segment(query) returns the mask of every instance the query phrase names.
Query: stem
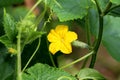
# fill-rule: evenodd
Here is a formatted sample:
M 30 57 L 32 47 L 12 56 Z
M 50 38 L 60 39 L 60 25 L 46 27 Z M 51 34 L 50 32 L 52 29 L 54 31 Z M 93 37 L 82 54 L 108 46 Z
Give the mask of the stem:
M 53 0 L 61 9 L 62 7 L 56 0 Z
M 21 27 L 19 27 L 19 30 L 17 38 L 17 79 L 15 80 L 22 80 L 21 73 Z
M 103 16 L 99 15 L 99 28 L 98 39 L 96 44 L 94 48 L 94 54 L 92 54 L 92 60 L 91 58 L 90 68 L 93 68 L 95 63 L 98 50 L 99 47 L 102 39 L 103 29 Z
M 96 44 L 93 50 L 94 50 L 94 54 L 92 54 L 92 57 L 91 62 L 89 67 L 92 68 L 93 68 L 96 61 L 96 58 L 98 50 L 99 47 L 102 39 L 103 29 L 103 19 L 102 10 L 101 10 L 99 5 L 97 1 L 98 0 L 95 0 L 98 12 L 99 16 L 99 28 L 98 39 Z
M 91 45 L 91 41 L 90 36 L 91 38 L 90 31 L 89 20 L 88 21 L 89 13 L 86 18 L 86 24 L 85 28 L 86 26 L 86 30 L 87 42 L 90 47 Z
M 107 5 L 107 6 L 103 13 L 104 13 L 105 16 L 107 13 L 109 13 L 110 9 L 110 8 L 112 5 L 112 3 L 110 1 Z
M 94 67 L 96 60 L 97 53 L 102 39 L 103 29 L 103 18 L 107 13 L 110 8 L 111 8 L 112 4 L 111 2 L 108 3 L 105 10 L 103 12 L 101 11 L 99 6 L 97 2 L 97 0 L 95 0 L 97 6 L 99 17 L 99 28 L 98 39 L 96 44 L 93 50 L 94 50 L 94 54 L 92 56 L 91 62 L 89 67 L 92 68 Z
M 22 78 L 21 73 L 22 75 L 21 68 L 21 50 L 22 52 L 21 45 L 21 26 L 20 26 L 18 31 L 17 42 L 17 75 L 16 80 L 22 80 Z M 32 7 L 32 9 L 28 12 L 23 20 L 31 13 L 42 0 L 38 0 L 36 4 Z M 24 69 L 27 67 L 26 65 L 25 68 Z M 29 64 L 25 64 L 27 65 Z M 23 69 L 23 71 L 24 71 L 24 70 Z
M 42 31 L 44 31 L 47 23 L 50 22 L 52 15 L 52 10 L 51 12 L 47 20 L 48 21 L 45 21 L 41 30 Z M 53 66 L 56 67 L 55 63 L 53 59 L 53 57 L 49 51 L 50 60 L 51 60 Z M 47 4 L 47 0 L 45 0 L 45 4 L 46 2 L 45 7 L 45 9 L 43 14 L 45 14 L 45 13 L 47 9 L 47 5 L 46 4 Z M 46 39 L 47 46 L 48 48 L 48 41 Z
M 89 15 L 88 13 L 85 19 L 85 22 L 86 26 L 85 24 L 86 29 L 86 33 L 87 41 L 88 45 L 91 46 L 91 41 L 90 36 L 91 38 L 90 32 L 89 19 L 88 20 Z M 88 56 L 84 61 L 83 64 L 81 68 L 84 68 L 86 65 L 89 58 Z
M 51 10 L 51 12 L 47 20 L 48 21 L 45 21 L 43 26 L 41 30 L 44 31 L 47 23 L 50 22 L 51 18 L 52 20 L 52 14 L 53 16 L 52 12 Z
M 90 56 L 95 52 L 93 51 L 91 51 L 91 52 L 84 56 L 74 61 L 69 64 L 62 67 L 60 69 L 66 68 L 84 59 L 85 59 Z
M 32 55 L 29 59 L 27 63 L 23 69 L 22 72 L 24 72 L 24 71 L 31 61 L 35 55 L 38 50 L 40 46 L 41 40 L 41 38 L 39 38 L 39 41 L 37 46 L 36 49 Z
M 49 55 L 52 63 L 55 68 L 56 66 L 52 56 L 50 52 L 49 51 Z
M 100 13 L 101 15 L 102 11 L 100 8 L 99 4 L 97 0 L 94 0 L 96 4 L 98 12 L 99 13 Z
M 89 58 L 88 56 L 84 61 L 82 66 L 81 69 L 83 69 L 86 65 Z
M 30 10 L 26 15 L 25 18 L 38 6 L 42 0 L 38 0 L 37 2 Z
M 52 63 L 53 66 L 56 67 L 55 62 L 54 62 L 52 54 L 49 52 L 48 51 L 50 58 L 50 59 Z M 48 41 L 46 39 L 47 44 L 47 48 L 48 46 Z
M 44 17 L 46 10 L 46 8 L 38 17 L 36 20 L 35 25 L 38 26 Z

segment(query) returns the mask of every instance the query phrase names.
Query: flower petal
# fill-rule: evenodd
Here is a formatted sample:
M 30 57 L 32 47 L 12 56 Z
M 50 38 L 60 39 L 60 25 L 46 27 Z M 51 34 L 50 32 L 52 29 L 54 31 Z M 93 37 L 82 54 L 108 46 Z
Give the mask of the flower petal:
M 71 42 L 77 39 L 78 37 L 76 33 L 71 31 L 68 31 L 65 36 L 65 41 L 67 42 Z
M 49 42 L 58 42 L 56 41 L 60 40 L 60 38 L 58 34 L 52 29 L 48 35 L 47 37 Z
M 58 42 L 55 42 L 57 43 L 51 43 L 49 46 L 49 51 L 53 54 L 54 54 L 58 51 L 60 50 L 60 44 L 62 43 Z
M 58 25 L 57 27 L 56 25 L 55 31 L 58 35 L 59 34 L 60 37 L 65 37 L 63 36 L 67 33 L 68 29 L 68 26 L 64 25 Z
M 72 48 L 70 43 L 66 42 L 64 44 L 63 42 L 60 46 L 60 51 L 64 53 L 65 54 L 70 54 L 72 52 Z

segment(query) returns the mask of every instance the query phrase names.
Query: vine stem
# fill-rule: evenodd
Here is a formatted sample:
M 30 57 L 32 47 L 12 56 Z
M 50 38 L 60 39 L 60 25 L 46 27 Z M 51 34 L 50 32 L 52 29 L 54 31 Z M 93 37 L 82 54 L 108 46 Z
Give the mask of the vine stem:
M 94 54 L 92 54 L 92 60 L 91 58 L 90 68 L 93 68 L 95 63 L 98 50 L 99 47 L 102 39 L 103 29 L 103 16 L 100 16 L 99 14 L 99 27 L 98 40 L 94 48 Z
M 19 29 L 17 39 L 17 79 L 15 80 L 22 80 L 21 73 L 21 27 L 19 27 Z
M 55 62 L 54 62 L 52 54 L 49 52 L 50 59 L 52 63 L 53 66 L 56 67 Z
M 84 56 L 68 64 L 60 68 L 61 69 L 66 68 L 84 59 L 85 59 L 90 56 L 95 52 L 93 51 L 91 51 L 91 52 Z
M 99 30 L 97 43 L 95 45 L 93 51 L 94 49 L 94 54 L 92 54 L 92 57 L 91 62 L 89 67 L 92 68 L 94 67 L 96 60 L 97 53 L 100 46 L 101 40 L 102 42 L 103 29 L 103 21 L 104 23 L 103 18 L 105 16 L 107 11 L 111 8 L 112 4 L 110 1 L 106 7 L 106 8 L 102 13 L 102 10 L 101 10 L 97 1 L 98 0 L 95 0 L 98 11 L 99 17 Z
M 35 55 L 38 50 L 40 46 L 41 40 L 41 38 L 39 38 L 38 44 L 36 48 L 36 49 L 32 55 L 29 59 L 27 63 L 23 69 L 22 72 L 24 72 L 24 71 L 27 67 Z

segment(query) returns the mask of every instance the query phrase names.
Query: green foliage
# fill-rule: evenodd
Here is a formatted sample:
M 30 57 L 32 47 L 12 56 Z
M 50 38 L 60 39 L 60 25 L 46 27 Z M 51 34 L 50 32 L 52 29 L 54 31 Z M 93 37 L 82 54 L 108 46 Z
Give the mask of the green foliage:
M 106 16 L 104 22 L 104 29 L 102 41 L 104 45 L 108 51 L 111 56 L 118 61 L 120 61 L 119 55 L 120 55 L 119 46 L 120 44 L 119 43 L 120 37 L 119 39 L 120 32 L 119 34 L 120 31 L 118 26 L 120 25 L 119 22 L 120 22 L 120 18 L 118 17 Z M 94 18 L 91 22 L 90 24 L 95 26 L 91 26 L 92 33 L 97 37 L 98 31 L 98 22 L 97 20 L 96 22 L 97 18 L 93 17 Z M 93 12 L 91 10 L 91 14 L 94 15 L 95 15 L 94 11 L 95 13 L 94 9 Z
M 59 5 L 54 2 L 54 0 L 47 0 L 46 3 L 53 11 L 54 12 L 55 12 L 60 21 L 63 21 L 61 22 L 70 20 L 79 19 L 80 18 L 81 19 L 85 16 L 86 16 L 88 11 L 87 11 L 90 6 L 90 1 L 88 0 L 68 0 L 70 1 L 64 0 L 56 0 L 59 4 Z
M 112 10 L 111 11 L 109 14 L 116 17 L 120 17 L 120 6 Z M 114 8 L 116 6 L 115 4 Z
M 111 2 L 116 4 L 120 4 L 120 0 L 110 0 Z
M 78 72 L 77 76 L 79 79 L 80 80 L 88 80 L 86 79 L 95 80 L 106 80 L 99 72 L 94 69 L 86 68 L 82 69 L 81 69 L 79 73 Z
M 41 36 L 43 34 L 45 34 L 45 32 L 40 31 L 42 32 L 36 31 L 37 28 L 34 23 L 35 17 L 34 15 L 30 15 L 21 21 L 15 22 L 11 16 L 7 13 L 6 12 L 4 9 L 4 22 L 3 20 L 4 27 L 5 35 L 1 36 L 0 38 L 0 42 L 1 42 L 8 48 L 12 47 L 15 48 L 16 48 L 16 40 L 15 42 L 16 38 L 18 31 L 18 30 L 21 26 L 22 31 L 21 34 L 22 35 L 21 38 L 22 42 L 20 43 L 24 43 L 21 45 L 25 46 L 25 45 L 30 43 Z
M 100 7 L 103 11 L 106 7 L 109 1 L 110 0 L 98 0 L 98 2 L 100 6 Z
M 14 44 L 11 40 L 10 42 L 9 38 L 5 35 L 4 35 L 0 37 L 0 42 L 4 44 L 7 48 L 12 48 L 10 47 L 16 48 L 15 42 Z
M 2 63 L 0 63 L 0 65 L 2 65 L 0 68 L 0 72 L 2 72 L 2 74 L 0 74 L 0 76 L 1 80 L 4 80 L 8 77 L 13 73 L 13 69 L 8 63 L 4 62 Z
M 13 4 L 16 4 L 21 3 L 25 0 L 0 0 L 0 7 L 9 6 Z
M 6 9 L 9 14 L 13 17 L 15 21 L 19 21 L 24 18 L 28 11 L 29 11 L 25 6 L 21 6 L 19 7 L 15 7 L 17 8 L 11 7 Z M 12 10 L 11 11 L 11 9 L 12 9 Z
M 16 42 L 14 42 L 16 38 L 17 33 L 16 24 L 16 23 L 10 15 L 6 13 L 5 9 L 4 11 L 4 14 L 3 25 L 5 33 L 4 35 L 0 36 L 0 42 L 4 44 L 7 48 L 15 48 L 16 50 Z
M 95 7 L 93 7 L 89 9 L 88 19 L 88 23 L 90 27 L 91 33 L 96 36 L 98 35 L 98 28 L 99 22 L 98 21 L 99 17 L 98 19 L 98 13 Z
M 15 25 L 16 23 L 10 15 L 6 13 L 5 9 L 4 11 L 4 21 L 3 22 L 4 26 L 4 30 L 6 34 L 10 41 L 13 41 L 13 38 L 14 40 L 17 34 L 17 30 Z
M 0 80 L 4 80 L 8 78 L 7 77 L 11 76 L 14 70 L 12 64 L 11 66 L 12 60 L 12 58 L 11 58 L 6 54 L 7 52 L 5 48 L 4 47 L 0 47 L 0 66 L 1 64 L 0 69 Z
M 119 30 L 120 22 L 120 17 L 107 16 L 105 17 L 104 28 L 103 37 L 102 41 L 104 45 L 111 55 L 112 57 L 118 61 L 120 61 L 119 54 L 120 56 L 120 49 L 119 51 L 120 42 L 119 44 L 120 38 L 120 28 Z
M 18 61 L 22 62 L 22 66 L 20 65 L 23 68 L 33 53 L 36 52 L 34 57 L 30 63 L 29 61 L 29 63 L 26 70 L 22 72 L 22 76 L 23 80 L 77 80 L 77 78 L 80 80 L 92 79 L 95 80 L 105 80 L 105 79 L 99 72 L 94 69 L 86 68 L 81 69 L 79 73 L 78 72 L 77 77 L 73 76 L 70 74 L 64 71 L 59 68 L 54 67 L 50 67 L 54 65 L 53 64 L 52 59 L 56 65 L 58 65 L 56 56 L 61 55 L 61 54 L 56 55 L 51 55 L 49 54 L 47 38 L 47 34 L 46 34 L 48 30 L 44 30 L 49 28 L 50 29 L 54 27 L 52 26 L 51 28 L 52 22 L 56 24 L 57 20 L 55 23 L 56 17 L 58 17 L 61 23 L 62 22 L 73 20 L 80 20 L 83 24 L 84 30 L 85 28 L 87 33 L 87 28 L 88 26 L 91 32 L 95 37 L 95 40 L 93 44 L 92 44 L 90 40 L 87 45 L 86 43 L 79 41 L 74 41 L 72 44 L 77 47 L 90 49 L 90 55 L 89 53 L 84 56 L 83 57 L 78 59 L 67 65 L 65 65 L 61 68 L 66 68 L 66 66 L 69 66 L 76 63 L 77 62 L 86 58 L 92 55 L 97 54 L 98 48 L 100 47 L 99 42 L 101 42 L 101 38 L 99 37 L 102 37 L 102 42 L 103 44 L 106 48 L 111 56 L 118 61 L 120 61 L 119 54 L 120 56 L 120 49 L 119 51 L 120 42 L 119 44 L 120 38 L 120 28 L 119 30 L 120 22 L 120 0 L 68 0 L 41 0 L 46 4 L 42 4 L 42 9 L 44 9 L 43 14 L 41 9 L 41 13 L 42 13 L 36 20 L 36 16 L 32 14 L 28 14 L 32 12 L 23 7 L 19 7 L 19 8 L 15 6 L 14 9 L 10 7 L 7 12 L 2 10 L 2 8 L 0 8 L 0 18 L 1 16 L 0 22 L 3 22 L 3 24 L 0 23 L 0 44 L 5 46 L 4 47 L 0 46 L 0 66 L 0 73 L 0 79 L 3 80 L 13 80 L 14 76 L 16 77 L 16 71 L 15 73 L 16 65 L 16 61 Z M 19 3 L 19 4 L 23 2 L 23 0 L 4 0 L 0 0 L 0 7 L 4 7 L 12 5 Z M 48 7 L 57 15 L 55 16 L 48 13 L 49 20 L 44 22 L 45 21 L 41 19 L 43 18 L 47 18 L 46 16 L 47 7 Z M 9 52 L 9 48 L 15 49 L 17 53 L 17 59 L 19 58 L 19 60 L 17 60 L 15 55 L 11 57 L 8 53 Z M 103 35 L 98 35 L 101 29 L 102 25 L 100 21 L 103 21 L 104 25 L 103 26 Z M 47 22 L 50 22 L 53 18 L 53 20 L 50 24 L 51 25 L 46 26 Z M 40 23 L 40 27 L 44 27 L 38 31 L 39 25 L 38 27 L 38 23 Z M 88 29 L 88 31 L 87 37 L 91 38 L 90 34 Z M 38 46 L 38 42 L 38 38 L 40 38 L 40 46 Z M 98 42 L 97 47 L 96 46 L 95 42 Z M 32 9 L 39 4 L 37 3 Z M 70 27 L 72 23 L 70 21 Z M 1 29 L 4 28 L 4 31 Z M 90 65 L 93 62 L 91 61 Z M 2 21 L 2 17 L 3 15 L 3 19 Z M 93 56 L 94 57 L 95 59 L 97 58 Z M 103 18 L 103 20 L 100 19 Z M 109 5 L 107 4 L 110 3 Z M 37 45 L 38 47 L 36 48 Z M 44 63 L 46 64 L 41 64 Z M 83 66 L 85 65 L 84 63 Z
M 23 80 L 77 80 L 77 79 L 68 73 L 58 68 L 54 68 L 49 66 L 45 64 L 38 63 L 36 64 L 30 68 L 28 70 L 27 68 L 27 73 L 23 73 L 23 74 L 22 77 L 23 75 Z
M 45 32 L 39 31 L 41 32 L 37 31 L 37 28 L 35 24 L 35 15 L 32 14 L 28 16 L 23 19 L 22 21 L 18 22 L 17 27 L 20 28 L 21 28 L 21 39 L 22 41 L 20 42 L 24 45 L 31 43 L 31 42 L 40 37 L 41 37 L 42 34 L 45 34 Z

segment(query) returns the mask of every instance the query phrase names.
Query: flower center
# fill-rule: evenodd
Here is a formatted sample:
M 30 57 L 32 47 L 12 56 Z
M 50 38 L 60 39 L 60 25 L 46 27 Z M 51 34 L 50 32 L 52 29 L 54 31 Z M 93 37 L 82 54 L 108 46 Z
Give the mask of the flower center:
M 61 36 L 61 42 L 64 43 L 65 41 L 64 36 Z

